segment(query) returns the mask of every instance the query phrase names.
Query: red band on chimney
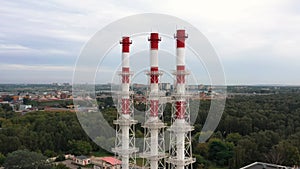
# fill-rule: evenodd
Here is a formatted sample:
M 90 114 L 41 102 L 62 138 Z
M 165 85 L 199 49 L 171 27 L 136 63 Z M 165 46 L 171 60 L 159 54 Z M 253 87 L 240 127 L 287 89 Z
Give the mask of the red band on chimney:
M 177 70 L 182 71 L 186 70 L 185 69 L 185 66 L 179 65 L 177 65 Z
M 150 100 L 150 114 L 153 118 L 154 117 L 158 116 L 159 101 L 157 100 Z
M 158 75 L 156 74 L 151 74 L 151 84 L 157 84 L 158 82 Z
M 158 44 L 160 40 L 159 38 L 159 34 L 157 33 L 151 33 L 149 41 L 150 41 L 151 49 L 158 50 Z
M 158 78 L 158 67 L 151 67 L 151 72 L 150 79 L 151 77 L 150 81 L 153 85 L 154 83 L 157 84 L 159 79 Z
M 184 101 L 177 101 L 176 104 L 176 118 L 179 119 L 184 119 L 185 112 L 186 106 L 186 102 Z
M 184 48 L 185 46 L 185 41 L 186 35 L 185 34 L 185 30 L 177 30 L 177 35 L 176 33 L 177 41 L 177 48 Z
M 131 45 L 130 38 L 128 37 L 123 37 L 122 40 L 121 45 L 122 43 L 122 52 L 125 53 L 129 53 L 129 49 L 130 43 Z
M 129 67 L 122 67 L 122 72 L 129 72 Z
M 130 114 L 130 100 L 128 99 L 122 99 L 122 113 L 125 114 Z
M 178 84 L 182 84 L 185 83 L 185 75 L 177 75 L 177 82 Z
M 122 75 L 122 83 L 129 83 L 129 75 Z
M 152 83 L 158 83 L 158 67 L 151 67 L 150 78 L 150 83 L 154 84 Z
M 157 72 L 158 71 L 158 67 L 151 67 L 151 72 Z

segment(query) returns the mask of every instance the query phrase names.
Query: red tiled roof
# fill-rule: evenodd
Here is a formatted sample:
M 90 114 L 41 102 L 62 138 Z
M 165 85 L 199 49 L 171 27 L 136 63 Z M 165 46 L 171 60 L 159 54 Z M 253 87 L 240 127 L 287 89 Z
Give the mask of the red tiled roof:
M 100 158 L 100 159 L 111 164 L 112 165 L 117 165 L 123 163 L 121 161 L 113 157 L 104 157 Z

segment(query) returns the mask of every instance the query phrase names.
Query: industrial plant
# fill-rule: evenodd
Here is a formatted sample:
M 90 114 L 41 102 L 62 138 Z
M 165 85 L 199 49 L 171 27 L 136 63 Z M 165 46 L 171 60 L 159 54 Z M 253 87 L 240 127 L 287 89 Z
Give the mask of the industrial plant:
M 121 83 L 120 91 L 117 93 L 118 97 L 117 110 L 118 108 L 118 116 L 114 123 L 116 126 L 116 135 L 115 146 L 112 150 L 122 162 L 121 169 L 135 168 L 136 158 L 138 157 L 143 159 L 143 168 L 148 169 L 166 169 L 164 168 L 177 169 L 192 168 L 192 164 L 196 161 L 192 156 L 191 133 L 193 128 L 190 123 L 189 95 L 186 89 L 188 85 L 186 80 L 189 73 L 185 65 L 185 41 L 188 37 L 184 29 L 179 29 L 174 36 L 176 43 L 176 68 L 173 73 L 174 77 L 174 89 L 172 94 L 167 98 L 165 92 L 159 88 L 159 84 L 162 73 L 159 68 L 158 57 L 159 43 L 161 39 L 158 32 L 151 32 L 148 40 L 150 43 L 150 69 L 146 73 L 148 77 L 149 85 L 147 93 L 146 109 L 145 116 L 145 122 L 141 125 L 144 129 L 144 140 L 143 149 L 139 150 L 135 145 L 135 125 L 137 121 L 134 117 L 132 94 L 130 87 L 131 77 L 134 73 L 130 71 L 129 56 L 130 46 L 132 42 L 128 36 L 124 36 L 120 42 L 122 46 L 122 69 L 119 74 Z M 163 107 L 166 102 L 172 102 L 172 116 L 169 127 L 164 122 Z M 168 138 L 169 145 L 166 149 L 165 138 Z M 165 131 L 169 131 L 169 136 L 165 137 Z

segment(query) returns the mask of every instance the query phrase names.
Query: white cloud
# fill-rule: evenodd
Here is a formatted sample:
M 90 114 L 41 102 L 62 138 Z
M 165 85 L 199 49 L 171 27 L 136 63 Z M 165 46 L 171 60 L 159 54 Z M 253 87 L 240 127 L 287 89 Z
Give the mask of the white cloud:
M 0 70 L 3 71 L 73 71 L 73 67 L 71 66 L 66 66 L 42 65 L 31 65 L 13 64 L 1 64 L 0 66 Z
M 57 30 L 51 29 L 53 30 L 48 30 L 44 31 L 43 36 L 49 36 L 54 37 L 58 39 L 69 40 L 73 41 L 86 42 L 90 37 L 91 36 L 84 35 L 77 32 L 72 31 L 68 30 Z
M 70 55 L 70 53 L 71 52 L 62 50 L 54 49 L 44 49 L 46 50 L 41 50 L 38 52 L 43 53 L 45 52 L 49 54 L 61 55 L 65 56 L 66 55 Z
M 15 54 L 20 54 L 18 55 L 27 54 L 36 55 L 38 56 L 49 55 L 53 56 L 54 55 L 66 56 L 71 55 L 71 52 L 69 51 L 58 49 L 53 49 L 49 48 L 43 49 L 36 49 L 27 47 L 22 45 L 16 44 L 0 44 L 0 54 L 6 54 L 4 55 Z
M 162 13 L 177 16 L 189 22 L 198 28 L 212 43 L 220 57 L 226 63 L 235 61 L 237 68 L 240 61 L 245 62 L 248 60 L 259 60 L 263 52 L 267 60 L 272 60 L 276 63 L 284 62 L 295 69 L 295 78 L 300 61 L 300 52 L 298 46 L 300 42 L 300 13 L 295 8 L 299 2 L 282 0 L 255 0 L 247 1 L 243 0 L 181 1 L 168 0 L 140 1 L 138 0 L 126 1 L 70 0 L 61 0 L 47 1 L 31 0 L 24 2 L 2 1 L 0 8 L 0 55 L 12 54 L 32 54 L 44 56 L 45 54 L 65 57 L 71 55 L 76 56 L 79 51 L 78 46 L 82 45 L 97 31 L 106 25 L 122 17 L 145 12 Z M 254 73 L 248 77 L 255 77 L 259 72 L 244 67 L 239 69 L 241 74 L 246 73 L 250 74 Z M 240 78 L 242 76 L 234 75 L 228 79 Z M 234 73 L 227 69 L 226 74 L 229 76 Z M 62 43 L 70 48 L 66 49 L 61 46 Z M 55 72 L 55 68 L 47 67 Z M 47 62 L 48 57 L 44 57 L 45 62 Z M 249 81 L 254 81 L 257 79 L 253 78 Z M 28 69 L 30 68 L 35 69 L 29 65 Z
M 21 45 L 15 44 L 0 44 L 0 50 L 26 50 L 30 48 Z

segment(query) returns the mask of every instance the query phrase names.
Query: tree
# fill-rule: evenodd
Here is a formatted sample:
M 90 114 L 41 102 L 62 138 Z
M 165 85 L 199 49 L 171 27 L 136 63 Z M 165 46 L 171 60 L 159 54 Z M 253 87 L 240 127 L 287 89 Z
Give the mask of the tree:
M 5 161 L 4 166 L 5 168 L 12 169 L 21 169 L 19 168 L 26 169 L 35 169 L 33 168 L 40 169 L 50 169 L 51 167 L 51 165 L 47 162 L 46 157 L 45 157 L 41 154 L 35 152 L 31 152 L 27 150 L 18 150 L 11 153 L 9 153 Z
M 197 167 L 195 168 L 200 168 L 207 169 L 209 167 L 209 163 L 205 158 L 200 155 L 195 155 L 196 161 L 195 166 Z
M 230 165 L 230 168 L 241 168 L 244 164 L 245 166 L 246 161 L 245 160 L 246 155 L 245 153 L 245 149 L 240 146 L 236 146 L 234 149 L 234 154 L 229 165 Z
M 55 166 L 54 165 L 54 169 L 71 169 L 64 164 L 60 163 L 58 164 Z
M 266 161 L 272 163 L 280 164 L 289 166 L 298 165 L 300 164 L 300 154 L 298 148 L 294 146 L 290 143 L 287 141 L 283 141 L 278 144 L 272 147 L 272 148 L 268 154 L 265 154 Z
M 63 154 L 59 154 L 55 161 L 58 161 L 56 162 L 61 161 L 62 161 L 66 160 L 64 155 Z
M 230 143 L 224 142 L 219 139 L 211 139 L 209 142 L 209 151 L 208 149 L 209 155 L 209 159 L 213 161 L 218 165 L 220 166 L 224 166 L 228 165 L 229 161 L 233 156 L 233 147 L 234 147 L 233 143 Z
M 199 143 L 194 147 L 193 152 L 194 154 L 198 154 L 205 158 L 209 157 L 208 156 L 208 144 L 206 143 Z
M 1 152 L 0 154 L 0 165 L 1 167 L 4 163 L 6 158 Z
M 106 106 L 110 107 L 114 105 L 114 103 L 112 97 L 108 97 L 104 99 L 104 102 Z
M 231 142 L 235 144 L 233 145 L 237 145 L 237 142 L 243 137 L 238 133 L 231 133 L 227 135 L 226 140 L 227 142 Z
M 242 164 L 254 162 L 259 160 L 259 155 L 258 146 L 254 139 L 248 136 L 244 137 L 238 141 L 238 147 L 240 148 L 236 149 L 240 151 L 244 154 L 246 154 L 247 155 L 243 158 L 238 160 L 239 161 L 241 162 L 238 162 Z M 239 152 L 238 154 L 240 154 Z
M 56 155 L 56 153 L 54 151 L 50 150 L 47 149 L 43 154 L 48 157 L 55 157 Z
M 55 160 L 56 161 L 65 161 L 66 160 L 65 155 L 61 154 L 59 154 Z
M 12 107 L 8 104 L 2 104 L 1 106 L 4 111 L 9 112 L 7 111 L 12 111 Z
M 6 155 L 7 153 L 12 152 L 18 149 L 19 147 L 20 149 L 21 143 L 18 137 L 14 136 L 8 136 L 1 134 L 0 135 L 0 152 L 1 152 Z M 6 132 L 13 132 L 16 130 L 12 129 L 13 130 L 7 129 L 8 131 Z
M 30 99 L 28 98 L 23 98 L 23 104 L 27 105 L 28 104 L 30 103 Z
M 71 140 L 73 141 L 69 141 L 69 146 L 70 148 L 72 153 L 76 155 L 87 155 L 91 152 L 92 148 L 91 144 L 90 143 L 86 141 L 83 141 L 79 140 L 81 141 Z

